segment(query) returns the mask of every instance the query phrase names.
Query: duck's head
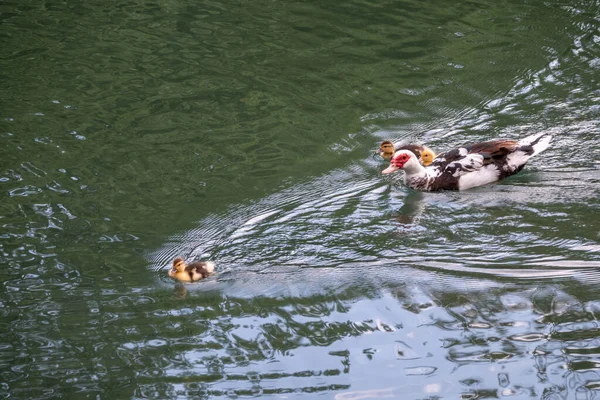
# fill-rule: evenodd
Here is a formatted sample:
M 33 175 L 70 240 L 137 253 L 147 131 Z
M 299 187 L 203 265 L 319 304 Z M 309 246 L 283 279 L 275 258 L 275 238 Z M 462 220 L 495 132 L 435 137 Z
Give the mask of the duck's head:
M 395 151 L 394 144 L 390 141 L 387 140 L 382 142 L 378 150 L 374 153 L 379 155 L 384 159 L 391 159 L 393 156 Z
M 184 271 L 186 266 L 184 259 L 182 257 L 178 257 L 173 260 L 173 266 L 171 270 L 169 272 L 169 276 L 174 278 L 175 274 L 180 273 Z
M 414 170 L 423 169 L 416 155 L 412 152 L 408 150 L 398 150 L 394 155 L 390 162 L 390 166 L 381 172 L 383 174 L 387 174 L 391 173 L 400 169 L 404 169 L 409 171 Z
M 421 151 L 420 158 L 421 163 L 425 166 L 426 166 L 430 165 L 433 161 L 435 159 L 436 155 L 433 150 L 427 147 L 428 146 L 423 146 L 423 150 Z

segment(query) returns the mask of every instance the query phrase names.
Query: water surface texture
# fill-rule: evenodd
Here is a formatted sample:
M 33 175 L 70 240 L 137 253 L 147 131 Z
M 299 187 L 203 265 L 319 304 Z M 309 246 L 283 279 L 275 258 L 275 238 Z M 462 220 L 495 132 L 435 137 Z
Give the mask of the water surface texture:
M 0 398 L 80 398 L 176 398 L 473 399 L 501 398 L 600 399 L 600 3 L 592 1 L 287 1 L 91 1 L 12 1 L 0 3 Z M 522 137 L 542 131 L 554 135 L 553 146 L 508 181 L 459 193 L 417 193 L 402 186 L 401 175 L 381 176 L 385 164 L 371 155 L 382 139 L 415 140 L 440 151 L 472 141 Z M 204 282 L 180 286 L 165 275 L 174 256 L 216 261 L 218 273 Z

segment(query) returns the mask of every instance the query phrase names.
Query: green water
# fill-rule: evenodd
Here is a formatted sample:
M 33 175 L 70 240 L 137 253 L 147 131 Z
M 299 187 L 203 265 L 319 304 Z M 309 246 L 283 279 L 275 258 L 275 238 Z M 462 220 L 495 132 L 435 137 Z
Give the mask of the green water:
M 113 2 L 8 1 L 0 6 L 0 398 L 244 398 L 248 397 L 364 399 L 497 398 L 592 399 L 600 397 L 600 167 L 600 4 L 596 2 L 424 2 L 416 1 L 194 2 L 135 1 Z M 398 177 L 379 175 L 385 164 L 370 156 L 383 138 L 421 141 L 440 151 L 469 142 L 504 137 L 517 138 L 543 131 L 553 134 L 553 147 L 532 160 L 522 173 L 503 182 L 461 193 L 414 193 L 403 186 Z M 219 273 L 202 283 L 177 286 L 165 275 L 173 258 L 214 259 Z

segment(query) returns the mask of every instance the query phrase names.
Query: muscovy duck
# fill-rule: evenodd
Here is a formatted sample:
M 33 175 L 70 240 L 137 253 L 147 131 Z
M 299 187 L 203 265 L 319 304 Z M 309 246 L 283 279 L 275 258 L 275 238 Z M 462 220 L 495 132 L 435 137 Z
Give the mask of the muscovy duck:
M 407 186 L 420 191 L 458 190 L 464 190 L 498 181 L 521 171 L 531 157 L 543 151 L 549 147 L 552 136 L 545 133 L 539 133 L 517 141 L 505 139 L 477 143 L 457 148 L 438 155 L 428 167 L 423 167 L 414 153 L 409 150 L 402 150 L 396 151 L 388 168 L 382 171 L 383 174 L 389 174 L 402 168 L 405 172 L 404 182 Z

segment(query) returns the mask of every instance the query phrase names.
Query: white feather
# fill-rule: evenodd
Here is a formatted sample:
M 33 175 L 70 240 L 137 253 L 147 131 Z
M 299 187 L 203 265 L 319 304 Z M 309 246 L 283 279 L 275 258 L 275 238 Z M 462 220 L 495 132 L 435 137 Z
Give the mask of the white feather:
M 549 147 L 552 136 L 548 135 L 544 132 L 532 135 L 519 140 L 519 146 L 530 145 L 537 140 L 537 142 L 533 146 L 534 152 L 532 156 L 545 150 Z
M 542 138 L 534 145 L 533 144 L 534 151 L 534 155 L 539 153 L 545 150 L 550 146 L 550 141 L 551 143 L 552 136 L 549 135 Z
M 474 187 L 483 185 L 497 181 L 499 176 L 499 172 L 497 168 L 492 164 L 491 164 L 484 167 L 473 173 L 468 173 L 460 177 L 458 181 L 458 190 L 465 190 Z
M 518 142 L 520 146 L 525 145 L 529 145 L 536 140 L 546 134 L 543 132 L 540 133 L 534 134 L 526 137 L 518 141 Z
M 505 170 L 513 170 L 527 163 L 528 160 L 535 155 L 545 150 L 549 147 L 552 136 L 544 133 L 539 133 L 527 137 L 519 141 L 519 146 L 530 145 L 537 140 L 537 142 L 532 145 L 533 149 L 533 154 L 528 154 L 519 150 L 512 153 L 507 156 Z
M 473 154 L 465 154 L 463 159 L 449 164 L 446 169 L 454 167 L 458 165 L 464 166 L 461 168 L 457 168 L 457 169 L 453 176 L 457 177 L 462 176 L 466 174 L 477 172 L 482 167 L 483 163 L 483 156 L 474 152 Z
M 215 268 L 215 263 L 211 261 L 206 261 L 205 264 L 207 272 L 212 273 L 214 272 Z
M 502 167 L 507 170 L 513 171 L 517 168 L 526 163 L 532 155 L 528 155 L 522 151 L 517 151 L 510 154 L 506 157 L 506 165 Z

